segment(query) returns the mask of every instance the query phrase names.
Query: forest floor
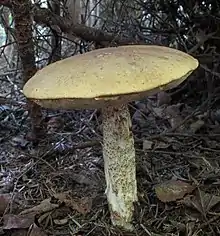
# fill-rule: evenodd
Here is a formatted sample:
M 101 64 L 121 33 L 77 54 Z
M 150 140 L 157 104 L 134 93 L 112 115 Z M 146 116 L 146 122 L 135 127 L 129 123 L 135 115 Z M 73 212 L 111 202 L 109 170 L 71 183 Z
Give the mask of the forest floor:
M 158 94 L 138 103 L 130 104 L 137 158 L 137 174 L 139 203 L 135 208 L 134 225 L 136 230 L 132 233 L 125 233 L 111 225 L 105 193 L 105 183 L 101 144 L 101 117 L 97 111 L 75 111 L 71 112 L 61 111 L 54 112 L 43 110 L 47 132 L 46 137 L 36 146 L 26 138 L 30 123 L 27 114 L 24 98 L 16 85 L 16 81 L 11 81 L 9 75 L 2 75 L 0 97 L 7 97 L 7 100 L 0 100 L 0 211 L 0 235 L 33 236 L 66 236 L 70 235 L 83 236 L 130 235 L 146 236 L 185 236 L 220 235 L 220 109 L 218 101 L 219 94 L 207 92 L 207 79 L 203 88 L 196 87 L 193 78 L 183 84 L 176 90 Z

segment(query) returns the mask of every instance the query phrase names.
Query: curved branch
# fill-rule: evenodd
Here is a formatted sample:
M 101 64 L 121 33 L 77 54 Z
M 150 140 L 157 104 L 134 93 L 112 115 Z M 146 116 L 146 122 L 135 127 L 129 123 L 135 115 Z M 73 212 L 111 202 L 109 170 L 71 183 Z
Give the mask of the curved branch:
M 97 43 L 102 44 L 104 45 L 109 43 L 111 44 L 115 44 L 122 45 L 136 43 L 134 40 L 119 36 L 114 35 L 95 28 L 90 27 L 80 24 L 72 24 L 72 23 L 69 19 L 55 14 L 49 10 L 45 8 L 42 8 L 35 4 L 32 5 L 32 10 L 34 21 L 39 24 L 42 24 L 48 26 L 58 26 L 59 29 L 64 33 L 73 34 L 71 35 L 76 36 L 88 41 L 93 41 Z M 9 0 L 0 0 L 0 5 L 5 5 L 3 6 L 11 7 L 11 1 Z M 56 28 L 58 27 L 53 27 Z
M 56 15 L 49 10 L 45 8 L 41 8 L 35 5 L 33 8 L 33 13 L 34 19 L 37 23 L 42 24 L 44 24 L 48 26 L 58 26 L 63 33 L 67 33 L 72 34 L 81 38 L 88 41 L 93 41 L 99 43 L 103 42 L 107 42 L 119 44 L 128 44 L 132 43 L 132 40 L 118 36 L 114 36 L 113 34 L 107 33 L 101 30 L 83 25 L 81 24 L 72 24 L 72 22 L 68 19 L 64 17 Z

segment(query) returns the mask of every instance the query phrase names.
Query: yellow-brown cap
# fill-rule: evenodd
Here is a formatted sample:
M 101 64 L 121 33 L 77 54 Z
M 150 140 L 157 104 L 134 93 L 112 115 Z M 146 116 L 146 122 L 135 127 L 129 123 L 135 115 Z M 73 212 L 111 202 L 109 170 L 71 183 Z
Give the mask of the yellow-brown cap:
M 191 56 L 178 50 L 162 46 L 142 45 L 123 46 L 100 49 L 67 58 L 51 64 L 38 71 L 24 86 L 23 92 L 26 97 L 31 99 L 43 106 L 49 108 L 61 108 L 65 109 L 78 108 L 90 108 L 101 107 L 110 102 L 127 102 L 138 99 L 149 94 L 155 93 L 162 89 L 162 90 L 174 87 L 187 78 L 190 73 L 198 67 L 198 61 Z

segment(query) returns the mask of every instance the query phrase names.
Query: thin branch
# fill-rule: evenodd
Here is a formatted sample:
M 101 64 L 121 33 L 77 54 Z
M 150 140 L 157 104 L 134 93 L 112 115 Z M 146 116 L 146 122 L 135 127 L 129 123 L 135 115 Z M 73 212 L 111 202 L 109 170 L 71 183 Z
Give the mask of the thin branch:
M 57 28 L 52 26 L 58 26 L 58 33 L 60 33 L 59 30 L 60 30 L 64 33 L 68 33 L 81 38 L 88 41 L 92 41 L 105 45 L 109 43 L 113 45 L 115 44 L 118 45 L 122 45 L 136 43 L 133 39 L 129 39 L 124 37 L 114 35 L 95 28 L 90 27 L 80 24 L 72 24 L 72 23 L 68 18 L 57 15 L 45 8 L 42 8 L 35 4 L 33 4 L 32 7 L 32 11 L 33 17 L 36 23 L 52 27 L 56 29 Z M 9 0 L 0 0 L 0 5 L 5 5 L 3 6 L 11 7 L 11 1 Z

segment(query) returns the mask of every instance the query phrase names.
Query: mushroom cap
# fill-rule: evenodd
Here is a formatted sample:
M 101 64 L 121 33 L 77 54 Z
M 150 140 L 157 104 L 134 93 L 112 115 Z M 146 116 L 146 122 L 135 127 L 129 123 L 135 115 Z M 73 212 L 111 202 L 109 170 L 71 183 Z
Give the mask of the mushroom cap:
M 191 56 L 181 51 L 167 47 L 162 46 L 142 45 L 131 45 L 127 46 L 113 47 L 94 50 L 83 54 L 79 54 L 56 62 L 49 65 L 38 71 L 24 86 L 23 92 L 26 97 L 33 100 L 43 107 L 56 109 L 89 108 L 95 108 L 104 106 L 108 103 L 116 103 L 129 102 L 133 100 L 137 100 L 148 95 L 159 92 L 161 90 L 169 89 L 179 84 L 185 79 L 197 68 L 199 64 L 197 60 Z

